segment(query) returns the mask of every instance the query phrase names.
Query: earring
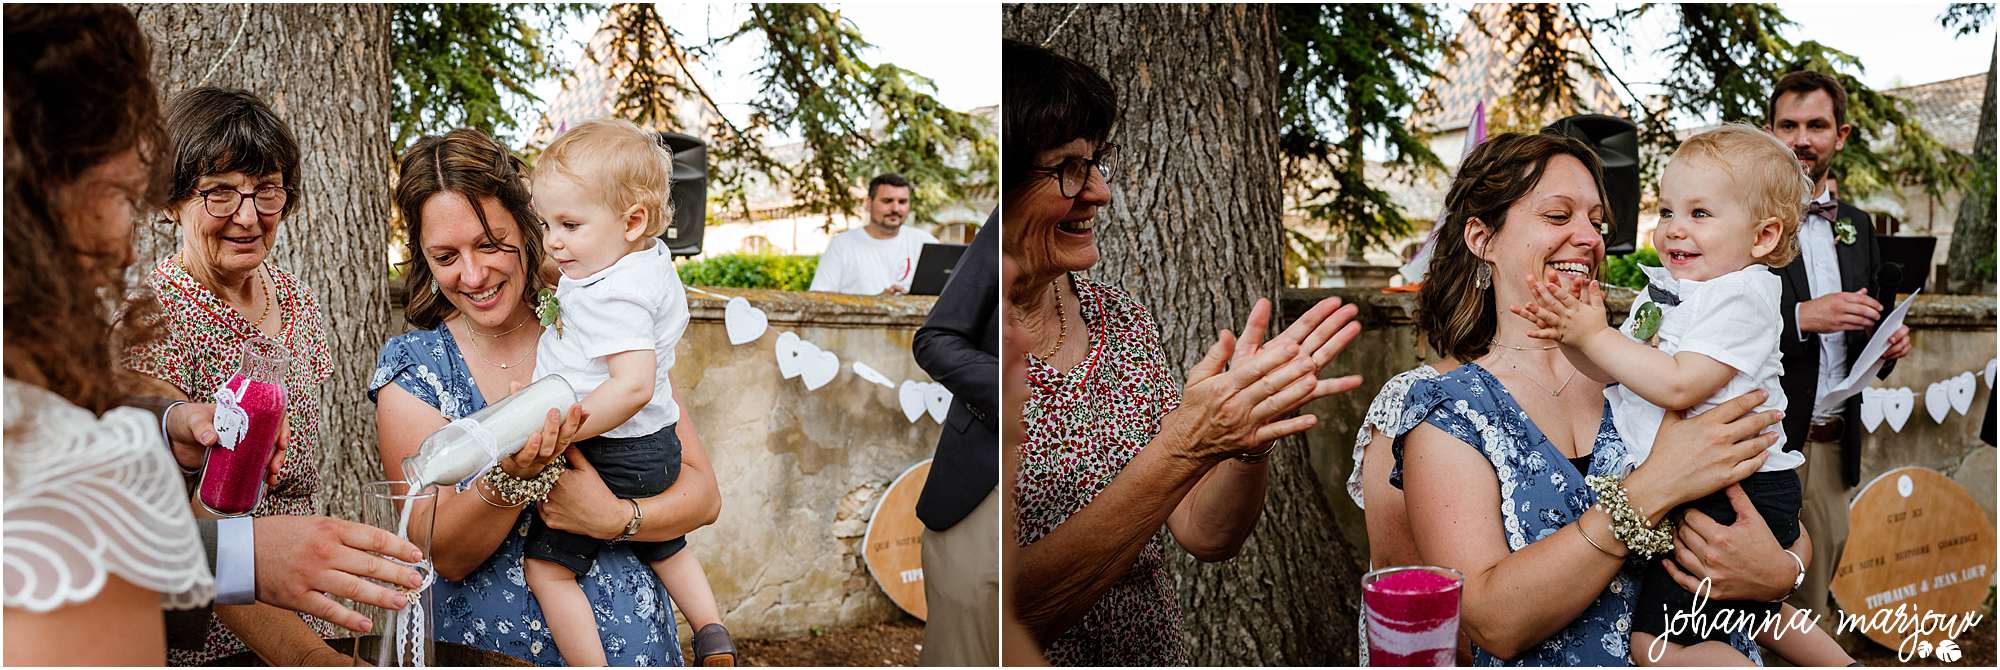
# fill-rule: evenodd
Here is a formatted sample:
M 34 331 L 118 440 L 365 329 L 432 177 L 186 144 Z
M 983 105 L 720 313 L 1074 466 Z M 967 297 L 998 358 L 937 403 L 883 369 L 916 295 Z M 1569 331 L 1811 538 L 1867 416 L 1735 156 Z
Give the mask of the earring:
M 1491 267 L 1488 264 L 1481 263 L 1476 270 L 1475 279 L 1475 288 L 1483 290 L 1490 288 Z
M 441 295 L 442 293 L 441 287 L 434 277 L 430 281 L 430 287 L 434 293 Z

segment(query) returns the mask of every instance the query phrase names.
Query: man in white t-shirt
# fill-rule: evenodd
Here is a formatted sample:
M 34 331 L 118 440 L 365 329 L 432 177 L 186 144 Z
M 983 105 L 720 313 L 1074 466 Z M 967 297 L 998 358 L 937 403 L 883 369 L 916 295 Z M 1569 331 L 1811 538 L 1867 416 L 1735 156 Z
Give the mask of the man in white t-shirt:
M 810 290 L 866 295 L 907 293 L 914 276 L 917 261 L 924 244 L 938 242 L 930 233 L 903 225 L 909 215 L 911 187 L 906 179 L 894 173 L 883 173 L 870 181 L 866 206 L 869 221 L 865 226 L 835 235 L 820 258 Z

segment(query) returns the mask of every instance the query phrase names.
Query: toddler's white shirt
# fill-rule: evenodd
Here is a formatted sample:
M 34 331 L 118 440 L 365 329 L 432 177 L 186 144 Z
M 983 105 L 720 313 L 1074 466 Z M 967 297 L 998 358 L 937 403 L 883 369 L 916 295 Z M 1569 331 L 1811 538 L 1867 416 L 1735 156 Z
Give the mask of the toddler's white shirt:
M 1671 355 L 1682 352 L 1699 353 L 1738 371 L 1718 392 L 1688 410 L 1688 416 L 1697 415 L 1754 389 L 1764 389 L 1769 396 L 1755 411 L 1785 410 L 1786 396 L 1781 385 L 1783 370 L 1780 347 L 1782 326 L 1780 278 L 1759 263 L 1706 281 L 1675 279 L 1666 268 L 1640 265 L 1652 285 L 1679 296 L 1678 306 L 1660 305 L 1663 313 L 1658 333 L 1658 350 Z M 1614 384 L 1603 391 L 1612 408 L 1614 424 L 1629 448 L 1628 466 L 1634 467 L 1649 455 L 1665 411 L 1621 384 Z M 1759 471 L 1765 472 L 1795 469 L 1805 461 L 1802 453 L 1785 451 L 1784 433 L 1777 431 L 1778 441 L 1766 449 L 1769 456 Z M 1652 301 L 1648 292 L 1641 290 L 1620 332 L 1632 338 L 1640 307 Z
M 607 356 L 626 351 L 652 349 L 656 354 L 654 397 L 627 421 L 602 434 L 608 437 L 625 438 L 649 435 L 678 421 L 680 411 L 672 396 L 669 373 L 675 359 L 675 348 L 690 320 L 685 291 L 666 247 L 655 238 L 648 248 L 625 255 L 608 268 L 583 279 L 561 278 L 556 290 L 563 328 L 560 337 L 555 327 L 546 328 L 539 339 L 534 379 L 557 373 L 570 383 L 580 400 L 610 378 Z

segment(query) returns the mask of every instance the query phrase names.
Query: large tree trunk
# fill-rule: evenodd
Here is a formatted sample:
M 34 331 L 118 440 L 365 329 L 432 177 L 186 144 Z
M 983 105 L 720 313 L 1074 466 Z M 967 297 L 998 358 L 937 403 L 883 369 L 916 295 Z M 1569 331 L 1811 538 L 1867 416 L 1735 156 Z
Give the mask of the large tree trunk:
M 364 395 L 378 348 L 388 338 L 391 321 L 387 283 L 388 159 L 390 122 L 389 7 L 382 5 L 136 5 L 131 6 L 153 45 L 155 80 L 165 101 L 181 91 L 204 85 L 243 88 L 263 98 L 289 125 L 302 149 L 300 203 L 280 226 L 273 259 L 279 267 L 298 276 L 314 293 L 323 309 L 335 371 L 324 387 L 323 453 L 310 455 L 321 460 L 324 509 L 333 516 L 358 520 L 360 484 L 381 478 L 372 405 Z M 178 229 L 170 225 L 141 225 L 137 236 L 138 268 L 150 269 L 155 261 L 179 249 Z
M 1097 68 L 1117 88 L 1122 116 L 1112 139 L 1122 146 L 1112 205 L 1099 214 L 1102 260 L 1092 276 L 1124 287 L 1152 311 L 1161 328 L 1169 359 L 1183 371 L 1199 359 L 1219 328 L 1238 329 L 1257 297 L 1277 299 L 1282 288 L 1282 231 L 1277 109 L 1278 35 L 1269 6 L 1097 5 L 1008 5 L 1002 27 L 1008 37 L 1046 46 Z M 1173 565 L 1194 662 L 1204 665 L 1338 665 L 1354 663 L 1357 580 L 1349 548 L 1335 530 L 1320 483 L 1309 465 L 1303 440 L 1291 439 L 1274 453 L 1272 486 L 1257 531 L 1233 561 L 1205 566 L 1181 552 Z
M 1993 261 L 1995 235 L 1994 166 L 1995 121 L 1996 67 L 2000 67 L 2000 47 L 1996 47 L 1995 54 L 1991 57 L 1973 156 L 1975 166 L 1956 215 L 1948 257 L 1949 282 L 1944 291 L 1951 293 L 1991 294 L 1996 288 L 1989 277 L 1976 277 L 1973 268 L 1979 260 Z

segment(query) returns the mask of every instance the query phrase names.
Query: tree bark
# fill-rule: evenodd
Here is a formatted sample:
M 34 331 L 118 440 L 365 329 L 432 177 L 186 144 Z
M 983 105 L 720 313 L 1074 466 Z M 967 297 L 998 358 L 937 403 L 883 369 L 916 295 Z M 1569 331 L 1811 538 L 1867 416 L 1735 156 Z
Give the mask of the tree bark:
M 302 149 L 298 204 L 280 225 L 272 257 L 276 266 L 299 277 L 321 304 L 335 371 L 324 387 L 323 453 L 291 456 L 320 458 L 323 506 L 330 516 L 359 520 L 361 484 L 381 478 L 373 409 L 365 394 L 378 348 L 388 338 L 391 322 L 387 286 L 388 158 L 390 125 L 389 8 L 383 5 L 339 5 L 131 4 L 153 47 L 154 77 L 164 101 L 182 91 L 203 85 L 242 88 L 259 96 L 289 125 Z M 171 224 L 146 223 L 135 233 L 139 272 L 179 249 L 179 229 Z
M 1282 289 L 1283 237 L 1277 108 L 1278 38 L 1272 9 L 1264 5 L 1007 5 L 1002 28 L 1007 37 L 1046 46 L 1098 69 L 1117 89 L 1121 110 L 1112 140 L 1120 144 L 1120 168 L 1112 180 L 1113 204 L 1100 211 L 1097 232 L 1103 259 L 1091 275 L 1126 289 L 1149 308 L 1161 327 L 1167 358 L 1183 371 L 1199 359 L 1220 328 L 1238 329 L 1258 296 L 1277 299 Z M 1303 439 L 1289 439 L 1273 453 L 1271 487 L 1258 528 L 1234 560 L 1209 566 L 1178 551 L 1173 567 L 1194 662 L 1203 665 L 1345 665 L 1355 661 L 1358 585 L 1353 549 L 1336 533 L 1321 485 L 1309 464 Z
M 1996 81 L 1996 67 L 2000 67 L 2000 47 L 1996 47 L 1995 54 L 1991 57 L 1973 155 L 1974 166 L 1954 221 L 1952 240 L 1948 254 L 1949 281 L 1944 293 L 1990 294 L 1996 289 L 1990 277 L 1979 277 L 1973 269 L 1979 260 L 1993 260 L 1995 233 L 1995 211 L 1993 174 L 1996 112 L 1995 103 Z

